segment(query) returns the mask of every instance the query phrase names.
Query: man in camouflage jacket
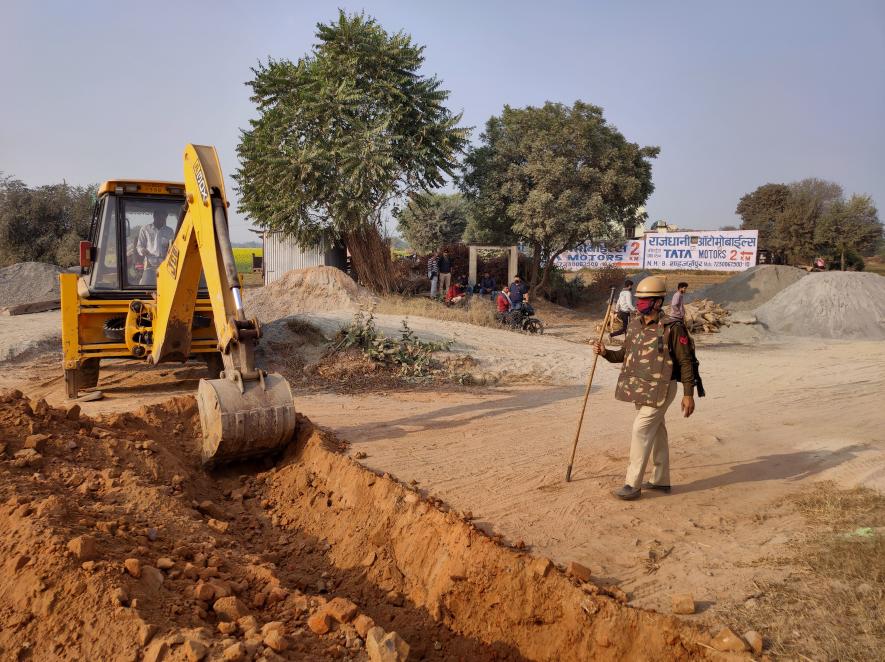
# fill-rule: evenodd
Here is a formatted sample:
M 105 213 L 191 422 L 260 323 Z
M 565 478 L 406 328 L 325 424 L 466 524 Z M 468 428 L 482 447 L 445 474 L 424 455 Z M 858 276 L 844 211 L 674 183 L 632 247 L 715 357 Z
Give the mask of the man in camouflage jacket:
M 693 343 L 681 320 L 666 317 L 660 312 L 667 289 L 662 278 L 652 276 L 644 279 L 637 288 L 637 315 L 629 322 L 623 347 L 617 350 L 606 349 L 600 342 L 594 343 L 594 351 L 611 363 L 622 363 L 615 394 L 616 399 L 634 403 L 637 415 L 633 425 L 630 458 L 625 485 L 613 493 L 619 498 L 629 500 L 640 498 L 642 488 L 670 492 L 668 437 L 665 422 L 666 411 L 675 398 L 679 381 L 683 385 L 682 412 L 688 418 L 694 411 L 695 372 Z M 653 474 L 651 482 L 641 482 L 650 455 L 653 463 Z

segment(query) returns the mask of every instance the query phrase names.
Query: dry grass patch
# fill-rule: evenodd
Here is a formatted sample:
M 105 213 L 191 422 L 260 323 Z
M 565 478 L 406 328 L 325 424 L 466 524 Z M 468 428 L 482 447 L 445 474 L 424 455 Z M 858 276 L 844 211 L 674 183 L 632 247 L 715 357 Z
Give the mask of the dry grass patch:
M 390 295 L 381 298 L 374 308 L 374 313 L 407 316 L 417 316 L 446 321 L 454 321 L 495 328 L 500 326 L 495 318 L 495 309 L 494 302 L 487 298 L 476 296 L 469 296 L 467 306 L 447 306 L 435 300 L 423 297 L 411 297 L 396 295 Z
M 783 582 L 760 585 L 760 594 L 740 607 L 735 615 L 741 626 L 764 630 L 767 648 L 773 655 L 815 660 L 879 660 L 885 647 L 885 538 L 882 533 L 885 522 L 885 495 L 866 488 L 842 490 L 828 481 L 795 498 L 796 508 L 817 528 L 806 539 L 797 545 L 791 558 L 783 559 L 784 563 L 800 568 Z

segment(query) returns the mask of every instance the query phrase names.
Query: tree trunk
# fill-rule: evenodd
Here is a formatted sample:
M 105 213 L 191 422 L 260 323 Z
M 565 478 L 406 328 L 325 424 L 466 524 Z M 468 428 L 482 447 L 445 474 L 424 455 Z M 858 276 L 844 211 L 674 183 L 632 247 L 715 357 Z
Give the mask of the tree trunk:
M 531 290 L 534 290 L 538 282 L 541 253 L 541 246 L 539 242 L 533 242 L 532 247 L 533 255 L 532 253 L 531 271 L 529 278 L 529 285 Z
M 538 293 L 540 294 L 546 291 L 555 261 L 564 251 L 560 251 L 549 256 L 545 264 L 542 277 L 537 289 Z
M 844 248 L 841 252 L 841 256 L 840 265 L 841 271 L 845 271 L 846 267 L 845 266 L 845 251 Z
M 358 282 L 376 292 L 384 294 L 389 293 L 393 290 L 393 284 L 391 257 L 389 247 L 380 234 L 377 227 L 373 224 L 367 224 L 355 230 L 346 233 L 344 238 L 351 257 L 353 270 Z

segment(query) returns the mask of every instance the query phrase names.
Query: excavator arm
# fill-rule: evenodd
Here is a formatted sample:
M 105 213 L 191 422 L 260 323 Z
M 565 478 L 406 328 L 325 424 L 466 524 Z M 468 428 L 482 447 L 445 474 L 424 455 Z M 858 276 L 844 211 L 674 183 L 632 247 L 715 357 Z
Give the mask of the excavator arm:
M 175 237 L 166 258 L 158 268 L 156 297 L 152 322 L 153 343 L 148 360 L 152 363 L 186 360 L 191 351 L 193 320 L 202 272 L 208 289 L 218 344 L 224 367 L 219 379 L 201 380 L 197 397 L 203 434 L 203 464 L 225 462 L 269 453 L 286 443 L 294 432 L 296 417 L 290 386 L 282 376 L 255 367 L 254 352 L 261 334 L 259 322 L 246 316 L 228 229 L 227 202 L 222 175 L 215 148 L 207 146 L 187 145 L 184 155 L 184 168 L 186 200 Z

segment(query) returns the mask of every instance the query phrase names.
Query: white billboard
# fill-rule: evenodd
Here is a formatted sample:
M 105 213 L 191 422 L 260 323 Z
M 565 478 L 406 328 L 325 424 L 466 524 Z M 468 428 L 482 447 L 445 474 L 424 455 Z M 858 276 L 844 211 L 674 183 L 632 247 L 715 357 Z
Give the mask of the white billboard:
M 629 271 L 645 269 L 681 270 L 742 271 L 755 265 L 757 260 L 758 230 L 739 230 L 735 231 L 698 231 L 659 233 L 648 233 L 639 239 L 630 240 L 620 246 L 613 248 L 587 243 L 581 245 L 560 255 L 555 261 L 556 266 L 568 271 L 599 268 L 607 265 L 624 268 Z
M 640 239 L 627 241 L 624 245 L 612 248 L 586 243 L 579 246 L 573 250 L 567 251 L 556 258 L 555 265 L 567 271 L 575 271 L 586 268 L 593 269 L 608 265 L 630 270 L 641 269 L 643 265 L 643 254 L 644 242 Z
M 691 232 L 649 233 L 645 235 L 644 269 L 681 270 L 742 271 L 756 265 L 758 242 L 758 230 L 738 230 L 736 231 L 705 231 Z

